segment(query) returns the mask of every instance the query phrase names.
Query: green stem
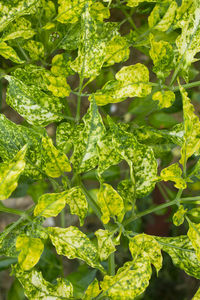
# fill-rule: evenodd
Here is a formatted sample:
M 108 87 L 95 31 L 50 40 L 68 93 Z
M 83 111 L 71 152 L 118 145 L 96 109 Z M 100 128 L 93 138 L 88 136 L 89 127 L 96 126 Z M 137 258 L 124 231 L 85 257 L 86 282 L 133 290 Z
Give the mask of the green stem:
M 60 224 L 62 228 L 65 228 L 66 227 L 65 216 L 65 209 L 64 207 L 60 214 Z
M 96 202 L 91 196 L 81 181 L 81 187 L 83 191 L 86 195 L 88 200 L 89 205 L 90 205 L 94 212 L 99 218 L 100 220 L 101 218 L 101 213 L 100 209 L 97 204 Z
M 83 79 L 84 78 L 80 77 L 80 80 L 78 93 L 79 93 L 77 101 L 77 106 L 76 117 L 75 121 L 76 119 L 76 122 L 79 122 L 80 118 L 81 101 L 81 95 L 83 84 Z
M 186 89 L 190 89 L 191 88 L 200 86 L 200 81 L 194 81 L 196 82 L 192 82 L 187 84 L 182 85 L 183 88 Z M 175 91 L 179 91 L 180 88 L 178 87 L 180 86 L 178 86 L 172 87 L 172 90 Z
M 114 276 L 115 274 L 115 254 L 113 253 L 112 252 L 108 258 L 108 273 L 110 276 Z
M 0 207 L 0 211 L 3 212 L 17 215 L 22 216 L 26 216 L 26 213 L 23 211 L 11 208 L 6 207 L 1 205 Z

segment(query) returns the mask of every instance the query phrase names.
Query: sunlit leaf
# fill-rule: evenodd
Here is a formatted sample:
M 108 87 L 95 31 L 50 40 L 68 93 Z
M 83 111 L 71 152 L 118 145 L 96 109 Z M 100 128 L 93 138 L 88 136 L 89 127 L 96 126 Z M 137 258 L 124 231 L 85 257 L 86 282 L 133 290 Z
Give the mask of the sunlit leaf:
M 23 48 L 27 51 L 28 51 L 29 55 L 32 60 L 38 60 L 44 57 L 44 45 L 40 42 L 38 42 L 34 40 L 29 40 L 24 44 Z
M 182 177 L 182 171 L 178 163 L 175 163 L 171 165 L 162 170 L 160 174 L 162 180 L 167 181 L 174 181 L 175 183 L 175 187 L 179 189 L 185 189 L 187 186 L 186 182 Z
M 36 33 L 34 29 L 32 29 L 31 22 L 23 17 L 17 19 L 9 25 L 3 33 L 2 40 L 5 41 L 12 40 L 17 38 L 28 39 L 35 35 L 35 33 Z
M 200 224 L 198 224 L 192 223 L 190 220 L 189 225 L 189 229 L 187 234 L 195 250 L 196 254 L 197 257 L 200 262 Z
M 93 282 L 90 284 L 85 292 L 83 299 L 84 300 L 91 300 L 93 298 L 97 297 L 100 293 L 99 284 L 97 279 L 95 278 Z
M 24 61 L 19 58 L 19 57 L 13 48 L 8 45 L 4 42 L 0 42 L 0 55 L 7 59 L 9 59 L 14 62 L 17 63 L 24 63 Z
M 100 229 L 95 232 L 98 242 L 98 252 L 101 260 L 106 260 L 109 256 L 112 253 L 116 251 L 114 240 L 111 238 L 115 238 L 112 236 L 112 232 L 107 231 L 109 230 L 104 230 Z
M 158 101 L 160 103 L 158 104 L 161 109 L 163 108 L 167 108 L 171 106 L 174 103 L 175 99 L 175 94 L 171 91 L 159 91 L 155 93 L 154 93 L 152 97 L 152 98 L 154 101 Z

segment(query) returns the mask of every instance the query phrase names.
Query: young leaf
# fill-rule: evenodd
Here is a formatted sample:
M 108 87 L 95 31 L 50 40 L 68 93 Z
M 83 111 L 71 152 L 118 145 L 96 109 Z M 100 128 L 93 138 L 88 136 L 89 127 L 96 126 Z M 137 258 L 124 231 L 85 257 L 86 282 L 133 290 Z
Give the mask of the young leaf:
M 43 156 L 44 164 L 44 169 L 47 175 L 54 178 L 60 177 L 64 172 L 70 172 L 71 170 L 71 166 L 67 157 L 67 156 L 55 147 L 51 138 L 47 137 L 42 137 Z
M 80 225 L 81 227 L 84 223 L 84 220 L 88 211 L 88 204 L 85 195 L 79 186 L 71 188 L 68 192 L 67 190 L 66 199 L 66 203 L 69 205 L 71 214 L 75 214 L 79 216 L 80 221 Z
M 112 238 L 112 233 L 107 230 L 104 230 L 100 229 L 95 232 L 98 242 L 98 250 L 99 256 L 101 260 L 106 260 L 109 256 L 112 253 L 116 251 L 115 246 L 115 244 Z
M 180 206 L 176 212 L 173 216 L 173 222 L 176 226 L 180 226 L 184 221 L 184 217 L 187 211 L 187 209 L 184 209 L 183 205 L 180 205 Z
M 188 237 L 186 236 L 178 236 L 176 237 L 162 237 L 156 238 L 158 242 L 159 242 L 161 246 L 163 251 L 167 252 L 171 257 L 174 264 L 176 266 L 182 269 L 189 275 L 194 277 L 198 279 L 200 279 L 200 263 L 197 258 L 195 251 Z
M 99 288 L 99 284 L 96 278 L 95 278 L 93 282 L 90 284 L 85 292 L 83 299 L 84 300 L 90 300 L 98 296 L 100 293 L 101 292 Z
M 34 86 L 26 86 L 23 82 L 12 76 L 5 75 L 5 77 L 9 82 L 9 87 L 8 87 L 6 100 L 8 105 L 9 105 L 14 109 L 31 124 L 45 126 L 54 121 L 59 121 L 63 119 L 61 112 L 63 106 L 62 102 L 58 98 L 48 95 L 41 91 L 38 87 Z
M 100 284 L 103 291 L 102 295 L 109 297 L 109 299 L 116 300 L 121 299 L 126 300 L 132 300 L 137 296 L 143 293 L 148 285 L 149 285 L 149 281 L 151 277 L 152 270 L 150 265 L 149 260 L 144 257 L 138 257 L 136 256 L 134 260 L 125 263 L 123 267 L 119 268 L 115 276 L 110 276 L 106 275 L 103 280 Z
M 196 254 L 198 260 L 200 261 L 200 224 L 198 224 L 192 223 L 190 220 L 189 225 L 189 229 L 187 234 L 195 250 Z
M 103 184 L 100 188 L 98 195 L 98 204 L 100 208 L 102 213 L 102 217 L 101 217 L 104 224 L 108 223 L 111 217 L 115 218 L 115 215 L 120 223 L 121 222 L 122 222 L 124 215 L 124 205 L 123 200 L 119 194 L 113 189 L 111 185 L 107 184 Z
M 158 104 L 161 109 L 163 108 L 167 108 L 171 106 L 174 103 L 175 99 L 175 94 L 171 91 L 159 91 L 155 93 L 154 93 L 152 97 L 153 100 L 155 101 L 159 101 L 159 104 Z
M 73 295 L 73 289 L 72 284 L 68 281 L 62 278 L 58 278 L 56 284 L 52 284 L 44 279 L 41 272 L 39 272 L 33 269 L 34 270 L 24 272 L 18 265 L 15 265 L 12 269 L 13 272 L 16 276 L 20 282 L 24 289 L 26 297 L 28 297 L 28 299 L 35 300 L 42 299 L 40 300 L 54 299 L 59 300 L 71 298 Z
M 0 163 L 0 200 L 4 200 L 8 198 L 16 188 L 18 185 L 18 180 L 25 167 L 25 157 L 27 150 L 27 145 L 25 145 L 16 155 L 10 162 Z
M 38 60 L 44 57 L 44 45 L 40 42 L 38 42 L 34 40 L 28 40 L 23 46 L 23 47 L 27 52 L 28 50 L 29 55 L 32 60 Z
M 77 228 L 73 226 L 71 226 L 67 228 L 49 227 L 48 226 L 47 231 L 49 234 L 50 238 L 52 242 L 55 247 L 58 254 L 66 256 L 70 259 L 78 258 L 84 261 L 89 265 L 94 268 L 97 268 L 104 272 L 104 270 L 100 263 L 98 261 L 98 255 L 97 250 L 93 244 L 91 242 L 88 237 Z
M 182 171 L 178 163 L 175 163 L 171 165 L 162 170 L 160 174 L 162 180 L 167 181 L 174 181 L 175 183 L 175 187 L 179 189 L 184 189 L 188 186 L 187 185 L 185 181 L 182 177 Z
M 21 235 L 17 237 L 16 244 L 16 250 L 20 251 L 20 253 L 18 257 L 18 262 L 21 268 L 25 271 L 26 271 L 30 269 L 36 265 L 39 260 L 44 248 L 44 245 L 40 238 L 33 238 L 29 236 L 25 235 Z
M 188 158 L 191 156 L 200 149 L 200 141 L 199 137 L 200 133 L 200 123 L 199 118 L 195 115 L 193 106 L 191 103 L 187 93 L 182 86 L 178 85 L 180 86 L 180 91 L 182 95 L 183 106 L 184 126 L 184 142 L 181 151 L 181 156 L 180 163 L 184 166 L 186 163 Z
M 8 45 L 4 42 L 0 42 L 0 55 L 7 59 L 9 59 L 14 62 L 17 63 L 24 63 L 24 61 L 19 58 L 19 57 L 13 48 Z
M 56 217 L 62 210 L 65 206 L 66 204 L 67 192 L 65 191 L 61 193 L 59 193 L 45 194 L 40 197 L 36 206 L 35 205 L 34 214 L 36 216 L 42 216 L 47 218 L 50 217 Z
M 162 266 L 162 262 L 161 247 L 157 241 L 152 236 L 144 234 L 140 234 L 130 239 L 129 244 L 129 248 L 133 259 L 138 255 L 142 256 L 140 257 L 145 257 L 145 259 L 148 259 L 150 263 L 154 265 L 158 273 Z

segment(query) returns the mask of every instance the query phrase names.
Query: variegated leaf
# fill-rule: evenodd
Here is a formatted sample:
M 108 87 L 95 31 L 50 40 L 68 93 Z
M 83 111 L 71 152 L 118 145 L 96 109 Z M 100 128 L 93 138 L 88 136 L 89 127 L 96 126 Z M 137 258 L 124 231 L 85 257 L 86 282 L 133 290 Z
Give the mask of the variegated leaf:
M 85 292 L 84 297 L 83 295 L 83 300 L 91 300 L 91 299 L 96 297 L 100 294 L 100 290 L 98 280 L 95 278 L 93 282 L 90 284 Z
M 185 179 L 182 178 L 182 171 L 178 163 L 175 163 L 171 165 L 162 170 L 160 174 L 162 180 L 167 181 L 174 181 L 175 183 L 175 187 L 179 189 L 185 189 L 187 186 Z
M 99 256 L 101 260 L 106 260 L 109 256 L 112 253 L 116 251 L 114 240 L 114 237 L 112 236 L 112 232 L 107 231 L 109 230 L 104 230 L 100 229 L 96 231 L 95 234 L 97 238 L 98 244 L 98 250 Z
M 183 205 L 180 205 L 178 209 L 174 215 L 173 216 L 173 222 L 176 226 L 180 226 L 184 221 L 184 217 L 187 211 L 187 209 L 184 209 Z

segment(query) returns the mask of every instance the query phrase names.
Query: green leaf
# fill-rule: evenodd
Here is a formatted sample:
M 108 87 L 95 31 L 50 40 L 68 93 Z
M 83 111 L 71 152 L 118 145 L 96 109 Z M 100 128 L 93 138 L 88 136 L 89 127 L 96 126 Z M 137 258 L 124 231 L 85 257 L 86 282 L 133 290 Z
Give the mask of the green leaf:
M 196 254 L 198 260 L 200 261 L 200 224 L 198 224 L 192 223 L 190 220 L 189 225 L 189 229 L 187 234 L 195 250 Z
M 200 263 L 197 258 L 195 251 L 188 237 L 186 236 L 178 236 L 176 237 L 156 237 L 157 240 L 160 244 L 162 246 L 162 250 L 166 252 L 170 255 L 175 266 L 176 266 L 183 270 L 189 275 L 194 277 L 200 279 Z
M 5 41 L 11 40 L 19 38 L 28 39 L 35 35 L 36 31 L 32 29 L 31 22 L 23 17 L 17 19 L 8 26 L 7 27 L 4 31 L 3 33 L 2 40 Z
M 88 204 L 85 195 L 82 191 L 80 187 L 77 186 L 72 188 L 68 191 L 67 192 L 66 199 L 66 203 L 69 205 L 71 214 L 75 214 L 79 216 L 81 227 L 84 223 L 84 220 L 87 214 L 88 210 Z
M 153 94 L 152 99 L 155 101 L 159 101 L 159 104 L 158 104 L 161 109 L 163 108 L 167 108 L 171 106 L 174 103 L 175 99 L 175 94 L 171 91 L 158 91 Z
M 98 195 L 98 204 L 100 208 L 102 213 L 102 217 L 101 218 L 104 224 L 108 223 L 111 217 L 115 219 L 115 216 L 119 222 L 122 222 L 124 215 L 124 205 L 123 200 L 119 194 L 115 191 L 111 185 L 107 184 L 103 184 L 100 188 Z
M 126 179 L 124 180 L 123 180 L 118 184 L 117 189 L 120 195 L 123 199 L 124 200 L 125 210 L 127 211 L 132 210 L 135 199 L 135 187 L 130 179 Z
M 144 292 L 146 288 L 149 284 L 150 277 L 152 272 L 150 264 L 148 259 L 144 257 L 143 258 L 136 256 L 133 261 L 126 262 L 123 267 L 119 268 L 115 276 L 108 276 L 106 275 L 100 285 L 103 291 L 102 295 L 109 297 L 109 299 L 115 300 L 122 299 L 131 300 Z
M 43 156 L 44 162 L 44 170 L 48 176 L 55 178 L 59 177 L 65 172 L 70 172 L 71 170 L 71 166 L 67 157 L 67 156 L 55 147 L 51 138 L 47 137 L 42 137 Z
M 71 226 L 67 228 L 49 227 L 47 228 L 50 238 L 52 242 L 55 247 L 58 254 L 66 256 L 70 259 L 78 258 L 84 261 L 89 265 L 94 268 L 97 268 L 104 272 L 104 270 L 98 260 L 98 253 L 96 248 L 91 242 L 88 237 L 77 228 L 73 226 Z
M 178 5 L 177 5 L 176 1 L 170 1 L 166 0 L 168 1 L 158 1 L 156 2 L 161 2 L 160 4 L 156 4 L 150 15 L 148 19 L 149 26 L 151 29 L 155 29 L 163 32 L 167 31 L 172 24 L 174 20 L 176 13 Z
M 142 257 L 145 257 L 145 259 L 148 259 L 150 263 L 154 265 L 158 273 L 162 266 L 162 262 L 161 247 L 157 241 L 152 236 L 144 234 L 139 234 L 129 240 L 129 248 L 133 259 L 139 255 Z
M 21 0 L 13 2 L 11 3 L 13 4 L 7 3 L 9 4 L 4 3 L 4 1 L 1 1 L 0 6 L 0 31 L 1 31 L 9 24 L 14 20 L 18 18 L 23 15 L 25 15 L 34 14 L 36 9 L 40 3 L 40 1 L 36 0 Z
M 16 155 L 10 162 L 1 163 L 0 166 L 0 200 L 4 200 L 8 198 L 16 188 L 18 185 L 18 180 L 21 174 L 24 170 L 26 162 L 25 161 L 25 157 L 27 150 L 27 145 L 25 145 Z
M 39 299 L 43 300 L 54 299 L 58 300 L 67 299 L 71 298 L 73 295 L 73 289 L 72 284 L 68 281 L 62 278 L 58 278 L 56 284 L 52 284 L 44 279 L 41 272 L 39 272 L 33 269 L 34 270 L 24 272 L 20 269 L 18 265 L 14 265 L 12 269 L 13 272 L 16 276 L 20 282 L 24 289 L 26 297 L 28 297 L 28 299 L 35 300 Z
M 59 149 L 64 152 L 67 152 L 68 148 L 72 146 L 73 141 L 72 139 L 75 127 L 70 123 L 64 122 L 59 125 L 58 125 L 56 133 L 56 142 L 58 149 Z
M 67 192 L 65 190 L 64 192 L 58 193 L 45 194 L 40 197 L 36 206 L 35 205 L 34 214 L 36 216 L 42 216 L 47 218 L 50 217 L 54 217 L 58 215 L 66 205 Z
M 44 245 L 40 238 L 33 238 L 29 236 L 25 235 L 21 235 L 17 237 L 16 244 L 16 250 L 20 251 L 20 253 L 18 257 L 18 262 L 21 268 L 25 271 L 26 271 L 32 268 L 36 265 L 39 260 L 44 248 Z
M 187 186 L 186 182 L 182 177 L 182 171 L 178 163 L 175 163 L 171 165 L 162 170 L 160 174 L 162 180 L 167 181 L 171 181 L 175 182 L 175 187 L 179 189 L 185 189 Z
M 103 22 L 104 19 L 108 19 L 110 16 L 110 14 L 109 7 L 106 7 L 102 4 L 104 3 L 97 2 L 93 2 L 95 3 L 91 3 L 90 10 L 90 11 L 92 18 L 98 21 Z
M 28 144 L 28 147 L 26 157 L 26 166 L 23 175 L 31 176 L 33 178 L 41 178 L 42 166 L 42 161 L 41 148 L 42 138 L 40 134 L 36 130 L 19 125 L 17 125 L 9 120 L 2 114 L 0 114 L 0 156 L 3 160 L 5 162 L 12 160 L 21 148 L 26 144 Z
M 20 59 L 14 49 L 6 44 L 5 42 L 0 42 L 0 55 L 7 59 L 9 59 L 14 62 L 17 63 L 24 63 L 24 61 Z
M 109 81 L 105 85 L 102 89 L 97 91 L 94 95 L 97 105 L 105 105 L 109 103 L 115 103 L 120 102 L 124 100 L 128 97 L 144 97 L 151 93 L 151 85 L 149 85 L 149 72 L 146 66 L 142 64 L 138 63 L 130 66 L 123 67 L 119 72 L 117 72 L 115 76 L 117 80 Z
M 181 85 L 180 87 L 180 91 L 182 95 L 183 106 L 184 126 L 184 142 L 181 151 L 181 156 L 180 163 L 184 166 L 186 163 L 189 157 L 191 156 L 200 149 L 200 141 L 199 137 L 200 133 L 200 123 L 199 119 L 195 114 L 193 105 L 192 105 L 187 93 Z
M 174 51 L 170 43 L 166 41 L 155 41 L 154 37 L 151 33 L 150 36 L 150 40 L 151 48 L 149 52 L 151 58 L 152 58 L 154 65 L 153 70 L 157 75 L 158 78 L 164 78 L 168 76 L 174 65 Z M 165 92 L 165 98 L 171 98 L 175 100 L 175 96 L 172 96 L 172 92 L 168 91 L 169 92 Z M 169 106 L 169 103 L 173 101 L 174 100 L 165 100 Z M 160 98 L 162 94 L 158 97 Z
M 192 299 L 193 300 L 199 300 L 200 298 L 200 288 L 199 288 Z
M 187 209 L 184 209 L 183 205 L 180 205 L 178 209 L 174 215 L 173 216 L 173 223 L 177 226 L 181 226 L 179 225 L 183 224 L 184 221 L 184 217 L 187 211 Z
M 31 124 L 36 125 L 40 125 L 45 126 L 54 121 L 59 121 L 63 119 L 61 112 L 63 105 L 61 101 L 57 97 L 50 96 L 43 92 L 36 86 L 28 86 L 21 81 L 14 77 L 6 75 L 5 77 L 9 82 L 9 87 L 8 87 L 6 100 L 8 104 L 14 109 Z
M 98 280 L 95 278 L 93 282 L 90 284 L 85 292 L 83 299 L 84 300 L 89 300 L 93 299 L 99 295 L 100 294 L 100 290 Z
M 135 7 L 139 5 L 140 3 L 147 2 L 153 2 L 151 3 L 155 2 L 159 2 L 159 0 L 128 0 L 127 2 L 127 6 L 131 7 Z
M 80 0 L 82 1 L 76 0 L 58 0 L 59 7 L 58 8 L 58 12 L 57 21 L 61 22 L 62 23 L 72 23 L 72 24 L 77 22 L 81 16 L 81 15 L 84 11 L 85 6 L 87 5 L 92 1 L 90 0 Z
M 115 244 L 113 238 L 112 232 L 107 231 L 109 230 L 104 230 L 100 229 L 95 232 L 98 242 L 98 250 L 99 256 L 101 260 L 107 260 L 110 254 L 116 251 Z

